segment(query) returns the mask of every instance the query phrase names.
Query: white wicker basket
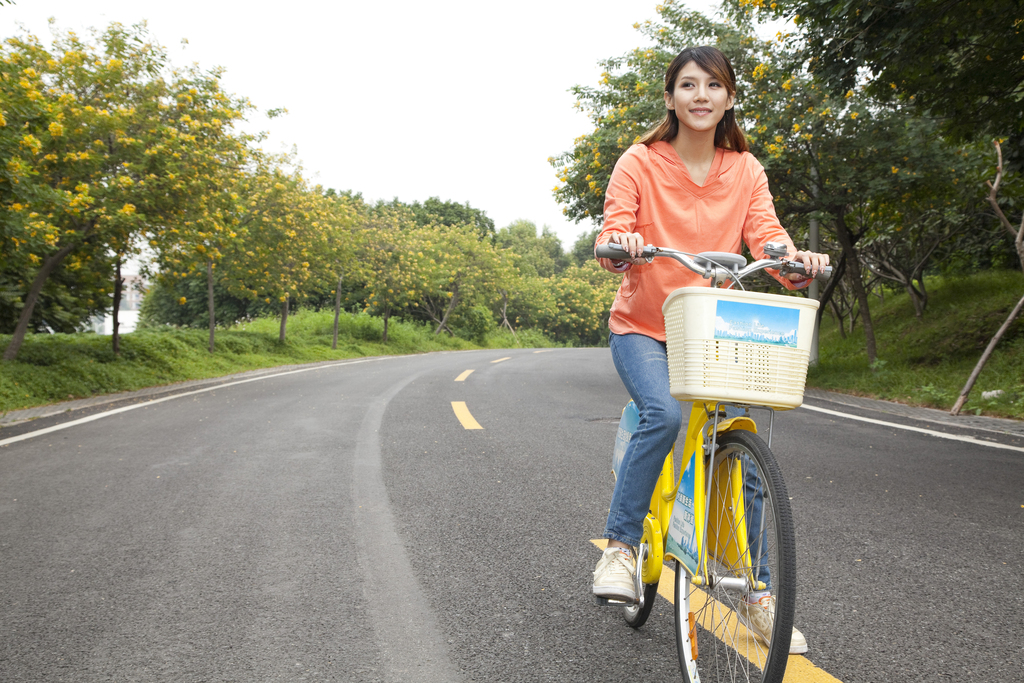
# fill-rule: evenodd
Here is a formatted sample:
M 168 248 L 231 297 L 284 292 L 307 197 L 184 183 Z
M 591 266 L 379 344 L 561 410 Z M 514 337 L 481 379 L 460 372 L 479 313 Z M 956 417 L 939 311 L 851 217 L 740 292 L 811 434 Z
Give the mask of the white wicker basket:
M 818 302 L 813 299 L 702 287 L 688 287 L 675 290 L 666 300 L 663 306 L 667 342 L 670 389 L 674 398 L 686 401 L 723 401 L 771 406 L 777 409 L 796 408 L 802 403 L 814 323 Z

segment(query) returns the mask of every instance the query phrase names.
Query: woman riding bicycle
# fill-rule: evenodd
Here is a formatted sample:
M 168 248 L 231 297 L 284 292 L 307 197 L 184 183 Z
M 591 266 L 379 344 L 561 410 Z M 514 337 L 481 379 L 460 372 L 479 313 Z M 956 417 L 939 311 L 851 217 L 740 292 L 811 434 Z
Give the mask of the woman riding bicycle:
M 632 257 L 624 261 L 600 260 L 602 267 L 625 275 L 611 309 L 609 342 L 617 371 L 640 413 L 639 425 L 630 440 L 619 469 L 604 535 L 609 543 L 594 573 L 594 595 L 633 602 L 637 598 L 632 577 L 648 506 L 665 459 L 683 425 L 680 404 L 670 395 L 662 305 L 668 295 L 679 287 L 707 285 L 699 275 L 660 258 L 649 263 L 639 255 L 643 246 L 650 243 L 694 253 L 709 251 L 740 253 L 744 241 L 756 259 L 764 256 L 763 246 L 770 241 L 788 246 L 790 258 L 802 262 L 812 276 L 829 263 L 828 255 L 797 250 L 776 216 L 765 172 L 759 162 L 750 154 L 734 114 L 735 74 L 728 60 L 716 47 L 697 47 L 685 49 L 670 63 L 665 80 L 666 119 L 624 153 L 615 166 L 606 193 L 603 228 L 595 244 L 618 243 Z M 772 605 L 767 591 L 747 594 L 739 616 L 757 633 L 771 633 Z M 779 279 L 790 290 L 807 285 L 810 279 L 794 274 Z M 805 638 L 794 628 L 791 653 L 807 650 Z

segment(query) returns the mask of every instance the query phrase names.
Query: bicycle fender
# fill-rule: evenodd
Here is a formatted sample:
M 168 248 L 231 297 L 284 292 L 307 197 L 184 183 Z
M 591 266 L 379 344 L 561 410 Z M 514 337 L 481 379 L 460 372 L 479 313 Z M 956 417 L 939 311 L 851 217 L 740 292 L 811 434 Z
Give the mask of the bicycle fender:
M 733 430 L 746 430 L 757 434 L 757 428 L 756 424 L 750 417 L 740 416 L 718 422 L 718 433 L 722 433 Z

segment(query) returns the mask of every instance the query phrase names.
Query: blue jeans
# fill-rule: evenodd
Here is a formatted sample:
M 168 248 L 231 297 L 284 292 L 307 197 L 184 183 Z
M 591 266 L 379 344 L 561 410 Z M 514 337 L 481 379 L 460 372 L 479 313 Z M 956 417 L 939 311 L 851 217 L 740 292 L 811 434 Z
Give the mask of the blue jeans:
M 619 335 L 610 332 L 609 341 L 613 362 L 630 396 L 638 408 L 639 424 L 628 444 L 616 480 L 604 536 L 634 546 L 639 546 L 643 531 L 643 521 L 649 510 L 649 504 L 666 458 L 684 424 L 680 403 L 670 395 L 666 343 L 638 334 Z M 763 486 L 752 463 L 744 463 L 744 483 L 750 548 L 757 570 L 757 579 L 770 586 L 770 576 L 767 564 L 767 540 L 760 532 L 763 503 Z M 734 417 L 743 414 L 743 409 L 726 406 L 726 417 Z

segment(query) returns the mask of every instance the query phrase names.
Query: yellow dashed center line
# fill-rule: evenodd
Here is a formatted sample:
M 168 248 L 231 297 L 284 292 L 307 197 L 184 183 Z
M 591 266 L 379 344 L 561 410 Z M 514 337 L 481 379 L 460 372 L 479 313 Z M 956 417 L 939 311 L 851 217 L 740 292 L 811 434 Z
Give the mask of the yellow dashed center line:
M 475 370 L 471 369 L 470 370 L 466 370 L 459 375 L 454 381 L 458 382 L 462 382 Z
M 511 359 L 511 357 L 505 357 L 490 362 L 493 364 L 494 363 L 498 363 L 503 361 Z
M 455 414 L 464 428 L 468 430 L 477 429 L 484 429 L 475 419 L 469 411 L 465 402 L 459 401 L 453 401 L 451 404 Z
M 812 663 L 804 656 L 790 653 L 783 683 L 842 683 L 840 681 Z M 658 594 L 674 605 L 674 593 L 675 571 L 666 564 L 663 568 L 658 588 Z M 691 608 L 703 600 L 712 600 L 706 593 L 698 589 L 691 594 Z M 747 632 L 735 617 L 727 620 L 738 636 L 743 636 Z M 592 539 L 592 543 L 599 548 L 604 549 L 607 545 L 607 539 Z M 726 611 L 732 611 L 719 603 L 716 607 Z M 722 641 L 720 632 L 715 634 Z M 745 636 L 753 641 L 753 637 Z

